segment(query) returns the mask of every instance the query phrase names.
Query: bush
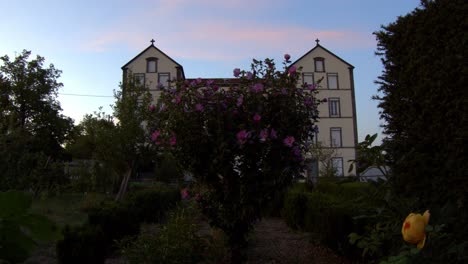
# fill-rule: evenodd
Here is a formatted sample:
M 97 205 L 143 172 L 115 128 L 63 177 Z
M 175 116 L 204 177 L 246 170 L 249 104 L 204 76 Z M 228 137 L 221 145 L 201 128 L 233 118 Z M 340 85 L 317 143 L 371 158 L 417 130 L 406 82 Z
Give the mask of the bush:
M 88 240 L 94 237 L 101 243 L 97 246 L 100 252 L 106 256 L 114 249 L 114 241 L 123 239 L 125 237 L 136 236 L 139 232 L 141 222 L 157 222 L 162 220 L 166 212 L 171 208 L 175 206 L 180 199 L 180 194 L 176 189 L 159 186 L 155 186 L 151 188 L 131 193 L 126 201 L 119 203 L 112 201 L 105 201 L 100 203 L 99 206 L 89 206 L 88 210 L 88 222 L 76 229 L 68 229 L 63 234 L 64 238 L 60 242 L 61 247 L 57 246 L 57 255 L 60 255 L 62 259 L 66 260 L 73 259 L 74 256 L 82 254 L 86 257 L 97 253 L 90 249 L 85 245 Z M 95 258 L 100 259 L 100 254 Z
M 124 203 L 127 208 L 132 211 L 138 222 L 156 222 L 160 221 L 168 210 L 174 207 L 176 203 L 180 201 L 180 194 L 178 189 L 161 186 L 153 186 L 153 187 L 146 189 L 141 190 L 130 194 L 128 198 Z
M 350 253 L 354 248 L 348 243 L 348 235 L 352 232 L 357 232 L 361 230 L 361 223 L 352 218 L 360 215 L 362 211 L 366 209 L 370 206 L 366 198 L 372 187 L 368 184 L 356 182 L 344 182 L 328 180 L 319 181 L 315 189 L 309 192 L 305 186 L 297 185 L 292 187 L 286 194 L 282 213 L 286 222 L 291 228 L 304 230 L 312 233 L 317 240 L 333 249 L 343 253 Z
M 170 214 L 167 224 L 160 227 L 159 232 L 144 232 L 134 241 L 127 244 L 125 240 L 121 249 L 122 253 L 130 263 L 184 263 L 197 263 L 201 259 L 202 245 L 200 238 L 196 235 L 197 227 L 194 221 L 194 212 L 192 208 L 180 206 Z
M 126 236 L 130 236 L 137 235 L 139 231 L 140 223 L 131 208 L 115 202 L 105 202 L 101 204 L 100 208 L 91 209 L 88 214 L 88 224 L 95 226 L 100 227 L 104 234 L 107 251 L 111 249 L 113 242 Z
M 106 246 L 105 236 L 100 227 L 86 224 L 85 225 L 73 227 L 66 226 L 63 231 L 63 239 L 58 241 L 56 246 L 58 263 L 69 264 L 82 264 L 80 263 L 99 264 L 104 263 L 106 256 Z

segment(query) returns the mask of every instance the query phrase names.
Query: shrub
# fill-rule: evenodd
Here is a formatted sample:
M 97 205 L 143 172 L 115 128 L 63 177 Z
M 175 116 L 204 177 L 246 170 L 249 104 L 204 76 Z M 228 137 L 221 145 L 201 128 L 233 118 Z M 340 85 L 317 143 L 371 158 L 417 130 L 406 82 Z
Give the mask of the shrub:
M 68 229 L 63 234 L 64 238 L 58 243 L 62 246 L 57 246 L 57 255 L 60 255 L 62 259 L 67 260 L 72 259 L 77 255 L 84 255 L 84 259 L 94 254 L 100 254 L 107 256 L 114 248 L 114 241 L 123 239 L 125 237 L 136 236 L 139 232 L 141 222 L 157 222 L 163 219 L 165 213 L 177 203 L 180 199 L 180 194 L 176 189 L 159 186 L 155 186 L 151 188 L 131 193 L 126 201 L 119 203 L 112 201 L 103 201 L 97 206 L 89 206 L 88 211 L 88 222 L 76 229 Z M 96 246 L 101 253 L 96 253 L 85 245 L 88 240 L 93 238 L 99 239 L 99 245 Z M 100 255 L 95 257 L 100 260 Z M 62 263 L 69 263 L 65 261 Z
M 295 229 L 299 229 L 304 227 L 304 222 L 305 214 L 307 207 L 307 194 L 304 192 L 292 190 L 288 191 L 285 197 L 283 211 L 282 209 L 282 214 L 288 226 Z
M 110 250 L 114 240 L 124 238 L 122 237 L 138 235 L 140 223 L 131 209 L 121 204 L 114 202 L 103 202 L 100 207 L 91 209 L 88 214 L 88 224 L 95 226 L 100 227 L 104 234 L 107 251 Z
M 175 206 L 178 201 L 180 201 L 180 194 L 178 189 L 161 186 L 153 186 L 153 187 L 135 192 L 129 195 L 128 199 L 125 202 L 125 206 L 131 210 L 136 218 L 138 222 L 157 222 L 161 220 L 167 211 Z
M 73 227 L 66 226 L 63 231 L 63 239 L 58 241 L 56 246 L 58 263 L 62 264 L 82 264 L 80 263 L 99 264 L 104 263 L 106 256 L 106 243 L 104 234 L 99 226 L 85 224 L 85 225 Z
M 194 213 L 192 208 L 180 206 L 170 214 L 167 224 L 160 227 L 159 232 L 146 232 L 141 234 L 136 240 L 125 245 L 127 241 L 124 241 L 121 250 L 122 253 L 130 263 L 169 263 L 196 263 L 201 259 L 202 243 L 196 233 L 198 229 L 194 221 Z

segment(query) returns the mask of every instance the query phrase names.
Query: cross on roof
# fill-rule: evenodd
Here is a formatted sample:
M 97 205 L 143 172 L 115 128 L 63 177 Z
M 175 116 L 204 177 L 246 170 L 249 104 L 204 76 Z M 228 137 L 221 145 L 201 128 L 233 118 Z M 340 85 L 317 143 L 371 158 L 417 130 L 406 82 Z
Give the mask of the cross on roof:
M 317 44 L 318 46 L 320 41 L 318 38 L 315 40 Z
M 153 39 L 152 38 L 150 42 L 153 44 L 151 45 L 154 45 L 155 40 Z

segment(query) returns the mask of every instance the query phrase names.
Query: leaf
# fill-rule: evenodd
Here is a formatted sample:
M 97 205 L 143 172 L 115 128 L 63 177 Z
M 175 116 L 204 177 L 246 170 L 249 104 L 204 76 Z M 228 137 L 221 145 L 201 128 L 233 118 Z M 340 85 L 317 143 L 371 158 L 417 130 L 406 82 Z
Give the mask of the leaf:
M 363 237 L 361 236 L 356 233 L 352 233 L 347 237 L 349 237 L 349 241 L 351 244 L 355 244 L 355 242 L 359 239 Z
M 26 193 L 18 191 L 9 191 L 5 192 L 0 192 L 0 218 L 7 218 L 12 217 L 26 213 L 30 207 L 32 202 L 32 196 Z

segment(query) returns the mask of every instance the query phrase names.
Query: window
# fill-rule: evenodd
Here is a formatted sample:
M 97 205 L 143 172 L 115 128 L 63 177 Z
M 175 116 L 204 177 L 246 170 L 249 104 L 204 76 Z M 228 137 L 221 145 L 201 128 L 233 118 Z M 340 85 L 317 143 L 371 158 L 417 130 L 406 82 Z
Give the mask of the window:
M 336 73 L 328 73 L 327 76 L 327 80 L 328 88 L 331 89 L 337 89 L 339 88 L 338 81 L 338 74 Z
M 330 129 L 331 147 L 342 147 L 342 132 L 341 128 L 337 128 L 335 127 Z
M 146 69 L 147 73 L 153 73 L 157 72 L 157 63 L 158 59 L 154 57 L 151 57 L 146 59 L 147 61 L 147 65 Z
M 303 84 L 314 84 L 314 77 L 313 73 L 309 72 L 304 72 L 303 75 Z
M 166 88 L 170 86 L 170 82 L 169 84 L 170 78 L 170 73 L 159 73 L 158 76 L 158 86 L 161 88 Z
M 339 117 L 341 116 L 340 109 L 340 99 L 338 98 L 330 98 L 328 99 L 329 109 L 329 116 L 332 117 Z
M 344 176 L 343 165 L 343 158 L 339 157 L 334 157 L 336 158 L 332 158 L 332 166 L 334 170 L 335 174 L 335 175 L 340 177 Z
M 134 82 L 136 86 L 144 86 L 145 84 L 145 74 L 143 73 L 135 73 L 134 76 Z
M 325 72 L 325 69 L 324 58 L 320 57 L 318 57 L 314 58 L 315 73 L 316 72 Z

